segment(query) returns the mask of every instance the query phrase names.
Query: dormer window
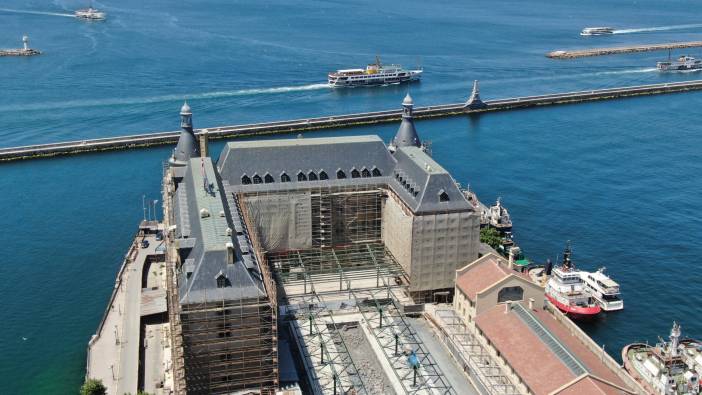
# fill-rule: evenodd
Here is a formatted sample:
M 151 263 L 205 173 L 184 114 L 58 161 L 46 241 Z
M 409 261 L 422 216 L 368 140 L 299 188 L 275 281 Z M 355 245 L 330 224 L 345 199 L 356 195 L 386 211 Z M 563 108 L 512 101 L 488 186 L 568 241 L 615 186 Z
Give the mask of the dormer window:
M 314 171 L 310 171 L 308 174 L 308 179 L 311 181 L 316 181 L 318 179 L 317 175 Z
M 361 173 L 362 175 L 362 177 L 367 178 L 371 177 L 371 173 L 370 172 L 367 168 L 363 168 Z
M 328 176 L 326 172 L 323 169 L 319 174 L 319 179 L 322 180 L 328 180 Z
M 382 176 L 381 172 L 380 171 L 377 167 L 374 167 L 372 170 L 372 176 L 374 177 L 378 177 Z
M 442 189 L 439 192 L 439 201 L 442 202 L 446 202 L 450 201 L 449 195 Z
M 266 173 L 264 177 L 264 182 L 267 183 L 273 183 L 274 181 L 274 180 L 273 176 L 268 173 Z
M 337 179 L 345 179 L 346 177 L 346 175 L 344 171 L 340 169 L 338 169 L 336 175 Z
M 263 182 L 262 178 L 257 174 L 254 174 L 254 176 L 252 178 L 254 184 L 262 184 Z
M 354 178 L 360 178 L 360 173 L 357 169 L 353 168 L 351 172 L 351 177 Z
M 281 182 L 290 182 L 291 180 L 289 176 L 284 172 L 283 172 L 280 177 L 281 178 Z
M 252 184 L 251 183 L 251 178 L 249 176 L 245 175 L 243 175 L 241 179 L 241 183 L 244 185 Z
M 216 278 L 217 286 L 217 288 L 223 288 L 231 286 L 231 284 L 227 277 L 220 271 L 220 272 Z
M 307 177 L 301 170 L 297 175 L 297 180 L 300 181 L 307 181 Z

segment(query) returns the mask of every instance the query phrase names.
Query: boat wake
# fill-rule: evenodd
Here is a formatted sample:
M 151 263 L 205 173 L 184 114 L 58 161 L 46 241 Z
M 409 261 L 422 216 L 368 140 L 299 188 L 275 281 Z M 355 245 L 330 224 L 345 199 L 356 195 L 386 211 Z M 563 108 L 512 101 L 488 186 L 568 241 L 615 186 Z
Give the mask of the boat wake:
M 605 75 L 613 75 L 628 74 L 645 73 L 654 72 L 658 70 L 654 67 L 650 68 L 645 68 L 633 69 L 621 70 L 607 71 L 597 72 L 589 74 L 583 74 L 583 76 L 590 75 L 598 75 L 596 76 Z
M 328 84 L 324 83 L 308 84 L 309 85 L 246 89 L 227 91 L 219 91 L 191 94 L 176 94 L 147 97 L 121 98 L 98 100 L 77 100 L 62 102 L 36 103 L 27 105 L 7 106 L 0 108 L 0 112 L 27 111 L 65 109 L 110 106 L 121 106 L 158 103 L 177 102 L 184 100 L 198 100 L 244 96 L 264 95 L 319 90 L 328 88 Z
M 45 15 L 50 16 L 54 16 L 69 17 L 73 18 L 76 16 L 72 14 L 58 13 L 50 12 L 36 11 L 22 10 L 10 9 L 0 8 L 0 12 L 18 13 L 23 14 Z
M 687 29 L 698 28 L 702 28 L 702 24 L 688 24 L 684 25 L 676 25 L 656 27 L 645 28 L 627 29 L 622 29 L 614 30 L 612 34 L 626 34 L 648 32 L 664 31 L 673 30 Z

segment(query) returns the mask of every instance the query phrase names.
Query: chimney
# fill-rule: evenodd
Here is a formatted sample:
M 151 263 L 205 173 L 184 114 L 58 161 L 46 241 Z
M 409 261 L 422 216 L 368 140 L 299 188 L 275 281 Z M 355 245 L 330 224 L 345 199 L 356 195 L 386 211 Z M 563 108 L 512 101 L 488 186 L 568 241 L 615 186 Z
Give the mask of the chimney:
M 227 263 L 229 264 L 233 264 L 234 262 L 234 247 L 232 242 L 228 242 L 226 243 L 227 255 Z
M 208 132 L 207 129 L 203 129 L 199 135 L 199 141 L 201 157 L 205 157 L 209 156 Z
M 507 314 L 508 314 L 511 308 L 511 301 L 507 301 L 505 304 L 505 309 L 504 313 Z
M 509 253 L 509 268 L 512 268 L 514 264 L 514 247 L 511 247 Z
M 534 298 L 529 298 L 529 305 L 528 305 L 530 310 L 534 310 L 534 302 L 535 302 Z

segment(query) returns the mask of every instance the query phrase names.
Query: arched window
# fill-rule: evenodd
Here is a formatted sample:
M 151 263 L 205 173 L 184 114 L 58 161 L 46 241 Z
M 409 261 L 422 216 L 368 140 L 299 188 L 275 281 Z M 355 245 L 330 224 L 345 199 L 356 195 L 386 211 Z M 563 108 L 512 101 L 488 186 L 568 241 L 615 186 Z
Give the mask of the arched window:
M 374 167 L 372 170 L 372 176 L 374 177 L 378 177 L 382 176 L 381 172 L 380 171 L 377 167 Z
M 514 286 L 510 287 L 505 287 L 499 290 L 498 295 L 498 303 L 510 301 L 519 301 L 523 300 L 523 295 L 524 291 L 522 287 L 518 286 Z
M 281 182 L 290 182 L 291 180 L 289 176 L 284 172 L 283 172 L 280 177 L 281 177 Z
M 328 176 L 326 172 L 323 169 L 319 174 L 319 179 L 322 180 L 328 180 Z
M 241 183 L 245 185 L 251 184 L 251 180 L 249 176 L 245 175 L 243 175 L 241 179 Z
M 371 173 L 370 172 L 367 168 L 363 168 L 361 173 L 362 175 L 362 177 L 366 178 L 371 177 Z
M 302 172 L 300 171 L 297 175 L 298 182 L 299 181 L 307 181 L 307 179 L 306 175 Z
M 274 181 L 274 180 L 273 176 L 268 173 L 266 173 L 264 177 L 264 182 L 267 183 L 273 183 Z
M 308 179 L 311 181 L 316 181 L 318 179 L 317 175 L 314 171 L 310 171 L 308 174 Z
M 355 169 L 352 169 L 351 174 L 352 178 L 358 178 L 360 177 L 360 173 L 357 169 L 353 168 Z
M 263 181 L 261 177 L 258 174 L 254 174 L 254 175 L 252 179 L 254 184 L 259 184 L 263 183 Z
M 448 195 L 444 190 L 440 190 L 439 193 L 439 201 L 442 202 L 446 202 L 450 201 L 450 199 Z
M 340 169 L 338 169 L 336 175 L 337 179 L 345 179 L 346 177 L 346 175 L 344 171 Z

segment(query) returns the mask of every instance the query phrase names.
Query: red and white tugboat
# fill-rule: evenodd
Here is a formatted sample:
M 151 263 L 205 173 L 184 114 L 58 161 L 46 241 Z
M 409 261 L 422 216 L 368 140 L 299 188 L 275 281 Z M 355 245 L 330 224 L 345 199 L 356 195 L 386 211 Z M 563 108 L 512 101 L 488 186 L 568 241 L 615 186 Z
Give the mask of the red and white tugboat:
M 601 307 L 587 290 L 581 276 L 581 272 L 577 271 L 571 260 L 571 249 L 569 243 L 565 248 L 562 265 L 553 269 L 545 288 L 545 295 L 549 301 L 565 314 L 574 319 L 584 319 L 593 318 L 601 312 Z

